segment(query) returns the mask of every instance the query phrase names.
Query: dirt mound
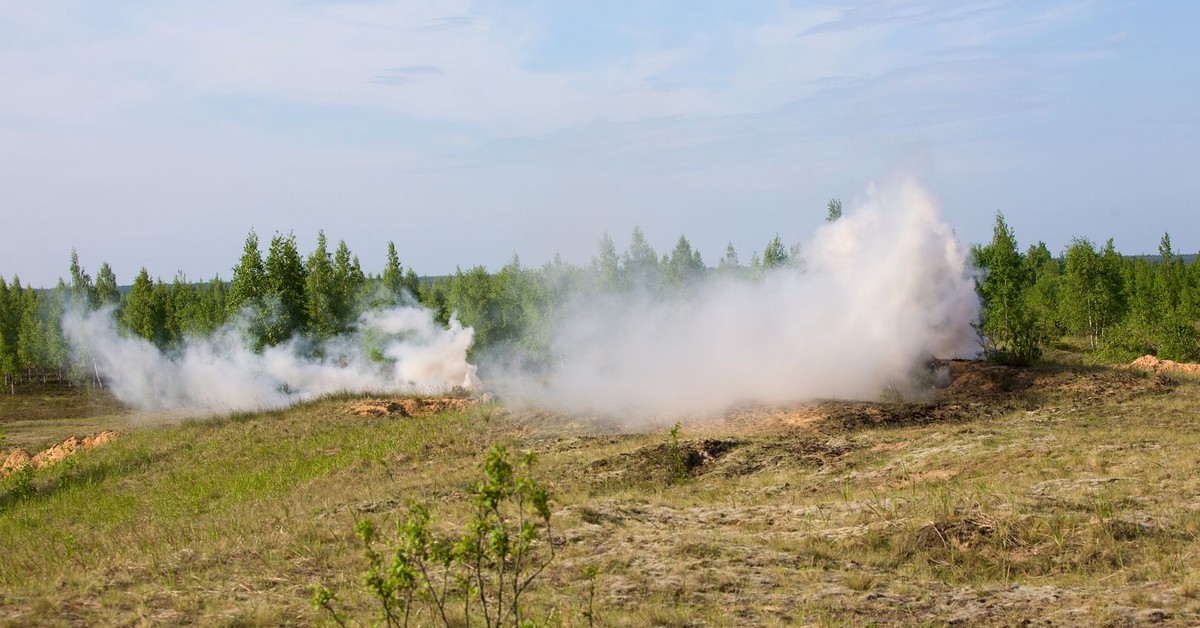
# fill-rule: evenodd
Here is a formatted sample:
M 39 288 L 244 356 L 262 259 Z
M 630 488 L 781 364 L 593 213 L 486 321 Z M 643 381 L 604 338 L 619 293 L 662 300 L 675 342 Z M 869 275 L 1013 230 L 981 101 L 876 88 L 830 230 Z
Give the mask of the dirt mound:
M 1192 375 L 1200 375 L 1200 364 L 1192 363 L 1182 363 L 1169 360 L 1161 360 L 1155 356 L 1151 355 L 1144 355 L 1127 365 L 1131 368 L 1148 371 L 1154 373 L 1165 372 L 1181 373 Z
M 73 436 L 60 443 L 45 449 L 32 457 L 22 448 L 16 448 L 8 455 L 0 466 L 0 478 L 12 472 L 18 471 L 31 464 L 36 470 L 56 464 L 80 451 L 104 445 L 115 439 L 117 435 L 114 431 L 103 431 L 98 434 L 90 435 L 81 438 Z
M 1028 371 L 1011 367 L 992 365 L 976 361 L 960 360 L 950 360 L 946 366 L 949 383 L 939 392 L 939 396 L 984 396 L 1017 392 L 1028 388 L 1030 379 Z
M 404 417 L 415 417 L 450 410 L 462 410 L 476 405 L 484 399 L 478 398 L 439 397 L 433 398 L 369 399 L 352 402 L 348 407 L 349 413 L 361 416 L 374 416 L 379 417 L 397 415 Z
M 668 484 L 704 474 L 713 468 L 715 463 L 742 444 L 738 439 L 706 439 L 669 442 L 646 446 L 612 457 L 597 459 L 588 465 L 588 479 L 595 484 L 629 484 L 648 481 Z
M 980 362 L 955 360 L 948 363 L 949 383 L 934 393 L 934 402 L 979 403 L 988 404 L 1007 403 L 1023 399 L 1039 403 L 1068 399 L 1075 403 L 1097 402 L 1105 398 L 1124 400 L 1147 394 L 1166 393 L 1178 383 L 1167 377 L 1151 378 L 1140 377 L 1124 369 L 1103 367 L 1045 367 L 1023 368 L 992 365 Z
M 12 472 L 22 469 L 30 463 L 31 457 L 25 449 L 18 447 L 9 453 L 0 466 L 0 479 Z

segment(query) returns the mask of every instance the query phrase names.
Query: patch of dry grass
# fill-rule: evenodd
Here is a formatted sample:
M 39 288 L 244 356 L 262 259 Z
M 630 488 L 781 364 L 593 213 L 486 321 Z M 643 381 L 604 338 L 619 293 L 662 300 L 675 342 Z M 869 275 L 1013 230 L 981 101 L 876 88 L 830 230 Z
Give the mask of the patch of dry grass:
M 734 420 L 685 425 L 674 442 L 665 430 L 617 435 L 581 419 L 541 414 L 511 414 L 494 405 L 413 418 L 353 416 L 342 397 L 276 412 L 132 430 L 107 447 L 80 454 L 72 465 L 38 473 L 31 498 L 0 497 L 0 538 L 6 539 L 5 568 L 0 574 L 0 621 L 11 623 L 311 623 L 325 620 L 309 608 L 310 585 L 323 582 L 338 592 L 341 605 L 369 623 L 373 611 L 358 582 L 363 567 L 352 532 L 355 519 L 370 516 L 386 531 L 403 517 L 407 498 L 428 503 L 445 530 L 466 516 L 465 489 L 477 476 L 482 454 L 494 440 L 539 452 L 539 474 L 552 490 L 559 556 L 529 596 L 530 608 L 550 625 L 583 625 L 594 568 L 595 614 L 601 625 L 735 625 L 967 623 L 1005 625 L 1037 620 L 1069 625 L 1162 622 L 1184 625 L 1200 622 L 1200 542 L 1200 432 L 1196 428 L 1200 385 L 1083 368 L 1022 372 L 1027 388 L 984 399 L 941 400 L 931 407 L 846 404 L 819 421 L 812 408 L 737 415 Z M 686 478 L 675 477 L 671 452 L 685 455 Z

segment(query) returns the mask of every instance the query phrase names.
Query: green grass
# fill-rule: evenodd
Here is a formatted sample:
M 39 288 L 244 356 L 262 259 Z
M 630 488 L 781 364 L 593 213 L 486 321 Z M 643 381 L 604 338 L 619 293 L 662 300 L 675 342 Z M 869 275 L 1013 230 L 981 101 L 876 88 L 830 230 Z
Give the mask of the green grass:
M 1165 384 L 1115 371 L 1081 367 L 1038 370 L 1039 384 L 1010 397 L 955 400 L 974 413 L 951 420 L 885 423 L 838 420 L 798 428 L 764 420 L 748 431 L 740 422 L 685 422 L 675 439 L 661 426 L 641 433 L 613 434 L 580 418 L 510 413 L 494 405 L 412 419 L 352 416 L 345 395 L 281 411 L 149 427 L 118 415 L 32 422 L 8 433 L 29 442 L 51 442 L 110 421 L 122 432 L 119 440 L 34 474 L 32 496 L 16 496 L 10 479 L 0 482 L 0 539 L 4 539 L 0 587 L 0 624 L 182 623 L 256 625 L 327 622 L 309 606 L 312 584 L 326 584 L 337 592 L 339 605 L 367 624 L 374 620 L 371 603 L 358 585 L 363 566 L 352 531 L 356 518 L 371 517 L 386 534 L 404 515 L 408 498 L 427 503 L 445 531 L 466 514 L 465 493 L 487 448 L 496 441 L 539 452 L 538 472 L 553 494 L 559 557 L 530 593 L 529 608 L 551 625 L 585 625 L 590 568 L 595 568 L 595 613 L 600 625 L 846 625 L 962 622 L 1003 626 L 1037 618 L 1069 625 L 1142 622 L 1161 617 L 1180 626 L 1200 622 L 1200 476 L 1199 383 L 1186 380 Z M 686 477 L 666 453 L 691 452 Z

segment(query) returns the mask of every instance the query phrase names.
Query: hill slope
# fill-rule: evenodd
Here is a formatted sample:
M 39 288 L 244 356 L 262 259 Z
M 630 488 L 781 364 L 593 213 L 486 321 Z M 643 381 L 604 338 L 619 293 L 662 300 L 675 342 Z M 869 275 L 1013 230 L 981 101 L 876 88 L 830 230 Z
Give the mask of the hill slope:
M 493 402 L 425 415 L 420 404 L 338 397 L 283 411 L 148 427 L 124 424 L 119 439 L 34 474 L 31 493 L 23 497 L 11 477 L 0 483 L 0 525 L 5 567 L 0 573 L 0 621 L 8 623 L 134 623 L 269 624 L 329 621 L 309 606 L 312 585 L 330 585 L 342 610 L 369 623 L 375 612 L 359 584 L 364 566 L 353 530 L 356 519 L 371 517 L 389 538 L 409 499 L 428 504 L 445 531 L 466 517 L 465 493 L 493 441 L 539 453 L 538 473 L 551 487 L 558 558 L 539 579 L 528 608 L 552 624 L 583 625 L 591 582 L 583 570 L 596 568 L 594 612 L 601 623 L 620 625 L 765 625 L 803 623 L 931 623 L 1012 624 L 1034 619 L 1068 625 L 1162 621 L 1182 625 L 1200 622 L 1200 570 L 1192 559 L 1200 549 L 1200 432 L 1196 428 L 1200 383 L 1118 369 L 1010 369 L 958 362 L 947 365 L 947 385 L 922 402 L 820 402 L 783 407 L 750 406 L 682 423 L 675 438 L 662 426 L 628 434 L 603 421 L 535 412 L 514 413 Z M 10 433 L 33 429 L 27 424 L 9 424 Z

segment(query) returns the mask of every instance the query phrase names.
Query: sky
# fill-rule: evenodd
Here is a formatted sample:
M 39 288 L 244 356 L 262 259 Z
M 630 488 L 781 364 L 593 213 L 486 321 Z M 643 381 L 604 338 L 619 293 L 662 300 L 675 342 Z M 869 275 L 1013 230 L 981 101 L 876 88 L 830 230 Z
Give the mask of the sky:
M 777 233 L 787 242 L 802 242 L 823 219 L 830 197 L 852 207 L 870 185 L 914 177 L 940 199 L 947 220 L 964 244 L 988 240 L 996 211 L 1003 212 L 1022 246 L 1041 240 L 1059 252 L 1075 237 L 1114 241 L 1124 253 L 1154 252 L 1165 231 L 1179 252 L 1200 248 L 1200 2 L 885 0 L 850 2 L 355 0 L 0 1 L 0 276 L 47 287 L 66 275 L 72 247 L 89 273 L 106 260 L 124 285 L 145 265 L 153 277 L 228 278 L 251 228 L 266 242 L 275 234 L 293 232 L 303 253 L 313 250 L 319 229 L 333 242 L 344 239 L 369 273 L 382 271 L 388 241 L 395 241 L 402 262 L 425 275 L 481 264 L 495 271 L 517 254 L 525 265 L 539 265 L 555 257 L 586 263 L 606 232 L 623 248 L 638 225 L 661 255 L 683 233 L 713 266 L 730 242 L 746 261 Z

